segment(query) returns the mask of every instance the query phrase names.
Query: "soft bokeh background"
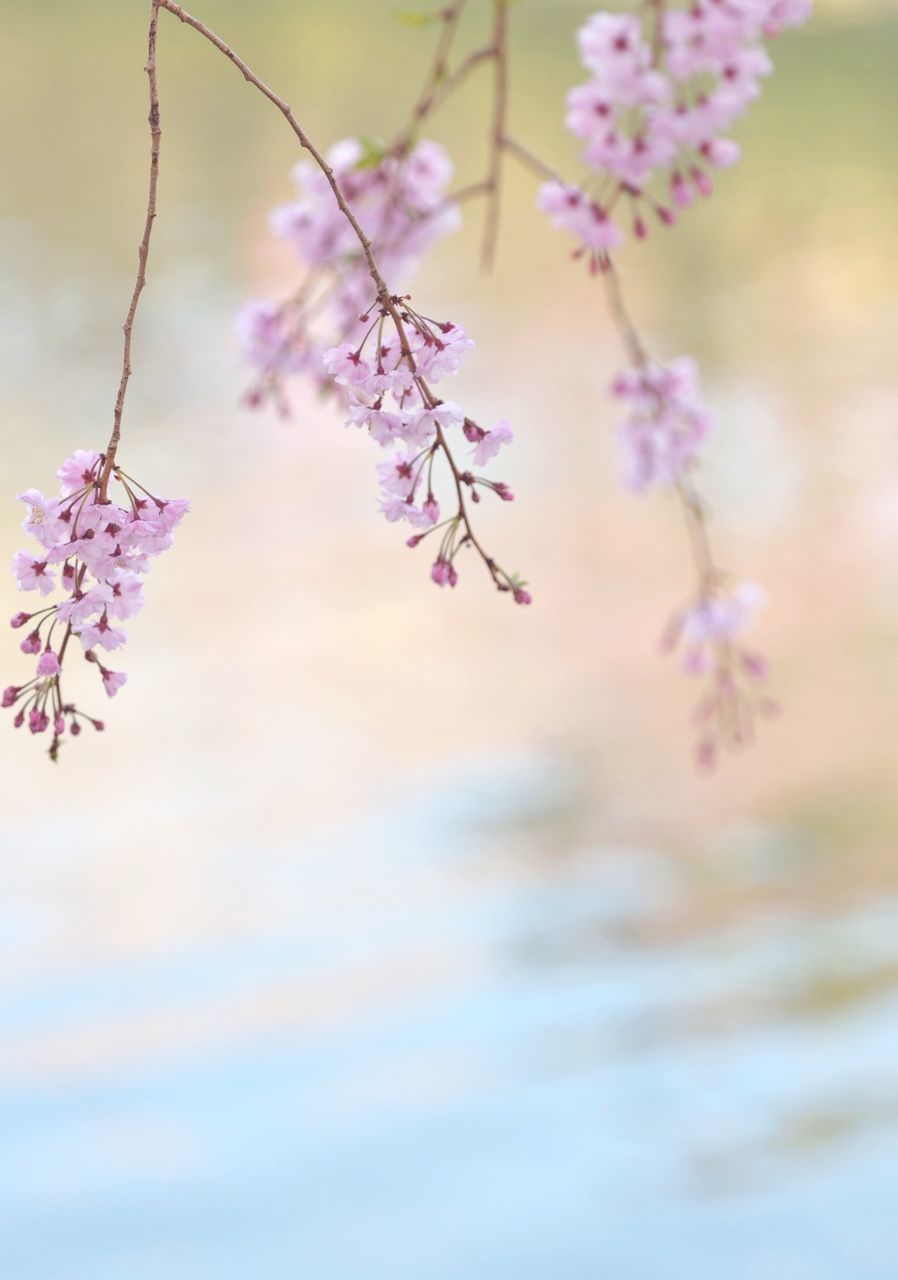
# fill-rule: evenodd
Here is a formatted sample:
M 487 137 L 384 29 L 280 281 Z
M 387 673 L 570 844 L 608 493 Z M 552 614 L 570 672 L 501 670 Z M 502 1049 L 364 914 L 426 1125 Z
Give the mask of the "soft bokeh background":
M 295 264 L 265 230 L 266 209 L 286 197 L 295 144 L 283 121 L 192 33 L 162 15 L 159 58 L 164 132 L 160 208 L 121 455 L 132 473 L 195 504 L 175 551 L 153 568 L 149 606 L 131 630 L 128 690 L 106 711 L 107 735 L 84 737 L 53 769 L 35 740 L 0 734 L 4 800 L 0 865 L 0 1227 L 4 1275 L 30 1280 L 196 1280 L 298 1275 L 341 1280 L 517 1280 L 670 1277 L 820 1280 L 898 1276 L 894 1184 L 898 1163 L 898 893 L 895 739 L 898 728 L 898 246 L 895 234 L 898 16 L 893 2 L 833 3 L 775 48 L 778 72 L 740 132 L 746 155 L 709 204 L 621 260 L 636 312 L 661 354 L 696 353 L 721 422 L 705 471 L 722 559 L 771 591 L 759 628 L 786 711 L 752 752 L 704 780 L 691 767 L 686 722 L 694 691 L 655 651 L 662 622 L 690 585 L 678 513 L 663 498 L 638 503 L 619 492 L 606 385 L 621 356 L 597 292 L 535 213 L 530 180 L 512 173 L 499 271 L 485 282 L 475 272 L 479 212 L 435 256 L 415 286 L 430 311 L 460 319 L 479 340 L 458 392 L 486 420 L 508 415 L 520 436 L 504 470 L 520 501 L 480 511 L 490 546 L 531 578 L 538 602 L 526 613 L 493 594 L 472 567 L 453 596 L 428 586 L 427 567 L 376 514 L 372 446 L 306 399 L 289 425 L 246 415 L 230 317 L 242 298 L 291 288 Z M 19 547 L 17 490 L 48 485 L 63 455 L 106 441 L 145 191 L 144 2 L 3 1 L 0 353 L 5 557 Z M 203 0 L 201 14 L 287 95 L 316 139 L 396 131 L 417 88 L 430 35 L 398 25 L 382 0 Z M 574 160 L 560 125 L 562 92 L 579 75 L 571 34 L 590 4 L 524 0 L 515 9 L 514 129 L 542 152 Z M 480 172 L 486 86 L 472 86 L 434 128 L 459 157 L 461 182 Z M 24 662 L 8 632 L 3 684 Z M 487 5 L 472 3 L 471 39 Z M 20 607 L 4 580 L 2 609 Z

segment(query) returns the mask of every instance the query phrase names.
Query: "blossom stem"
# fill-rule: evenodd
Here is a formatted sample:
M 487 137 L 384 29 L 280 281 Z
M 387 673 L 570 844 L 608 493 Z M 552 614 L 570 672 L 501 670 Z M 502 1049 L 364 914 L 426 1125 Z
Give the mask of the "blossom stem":
M 508 109 L 508 0 L 493 0 L 494 8 L 492 54 L 494 65 L 494 88 L 489 169 L 486 181 L 488 185 L 488 201 L 481 260 L 484 270 L 490 270 L 494 263 L 501 216 L 501 191 L 502 166 Z
M 106 451 L 106 458 L 100 481 L 100 500 L 106 502 L 108 486 L 121 434 L 121 425 L 127 388 L 131 373 L 131 353 L 132 331 L 140 297 L 146 282 L 146 270 L 156 209 L 161 131 L 156 69 L 156 43 L 158 12 L 162 0 L 151 0 L 147 59 L 145 67 L 148 78 L 150 107 L 148 117 L 151 135 L 149 188 L 143 236 L 138 251 L 138 269 L 128 311 L 123 327 L 124 334 L 122 371 L 114 409 L 112 434 Z
M 424 85 L 411 113 L 411 124 L 395 149 L 401 152 L 409 147 L 418 126 L 427 117 L 447 91 L 449 85 L 456 77 L 449 77 L 448 62 L 466 0 L 454 0 L 442 12 L 440 16 L 442 25 L 433 60 L 426 75 Z

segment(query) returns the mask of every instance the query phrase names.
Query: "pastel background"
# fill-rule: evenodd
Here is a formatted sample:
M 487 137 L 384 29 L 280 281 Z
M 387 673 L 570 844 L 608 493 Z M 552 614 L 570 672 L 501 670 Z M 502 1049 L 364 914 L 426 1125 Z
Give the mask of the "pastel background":
M 480 509 L 491 547 L 532 581 L 536 602 L 526 613 L 493 594 L 472 563 L 454 595 L 429 586 L 426 565 L 376 513 L 375 448 L 306 396 L 289 424 L 247 414 L 231 316 L 241 299 L 290 290 L 297 267 L 266 229 L 266 209 L 289 196 L 295 142 L 284 123 L 208 45 L 163 13 L 158 54 L 164 135 L 159 214 L 122 445 L 129 472 L 195 505 L 173 551 L 153 568 L 147 608 L 131 628 L 128 689 L 104 709 L 109 729 L 66 748 L 57 768 L 8 724 L 0 736 L 0 1232 L 4 1274 L 19 1280 L 226 1280 L 297 1275 L 333 1280 L 645 1280 L 892 1280 L 898 1273 L 894 1191 L 898 1132 L 898 466 L 897 13 L 892 0 L 820 3 L 814 23 L 775 45 L 776 74 L 738 134 L 746 153 L 709 203 L 620 260 L 635 312 L 661 354 L 697 354 L 720 425 L 704 471 L 721 559 L 770 591 L 758 628 L 785 714 L 709 781 L 692 769 L 687 719 L 695 691 L 656 650 L 665 617 L 689 589 L 689 562 L 675 506 L 621 493 L 606 386 L 621 358 L 598 291 L 535 211 L 530 179 L 511 171 L 499 269 L 485 281 L 476 270 L 480 210 L 436 252 L 414 287 L 430 311 L 461 321 L 479 341 L 457 391 L 486 420 L 510 417 L 519 437 L 503 471 L 519 501 Z M 3 37 L 0 348 L 4 557 L 20 546 L 18 490 L 48 485 L 65 454 L 107 440 L 146 187 L 144 0 L 0 2 Z M 417 91 L 431 36 L 399 24 L 387 0 L 196 0 L 196 9 L 290 100 L 315 139 L 396 131 Z M 590 4 L 524 0 L 514 7 L 513 129 L 565 166 L 576 157 L 561 128 L 562 94 L 579 75 L 572 34 Z M 433 124 L 469 181 L 482 170 L 486 84 L 475 85 Z M 7 632 L 3 684 L 26 662 Z M 470 39 L 488 15 L 471 3 Z M 1 609 L 20 606 L 4 578 Z

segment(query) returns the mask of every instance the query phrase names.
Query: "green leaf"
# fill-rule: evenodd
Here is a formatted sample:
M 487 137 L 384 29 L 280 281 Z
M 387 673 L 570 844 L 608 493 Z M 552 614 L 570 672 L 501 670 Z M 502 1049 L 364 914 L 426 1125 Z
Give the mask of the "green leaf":
M 359 140 L 363 149 L 362 154 L 356 166 L 357 169 L 368 169 L 377 167 L 383 159 L 386 153 L 385 143 L 379 138 L 368 136 L 361 136 Z
M 394 13 L 397 20 L 407 26 L 417 28 L 422 28 L 441 19 L 441 11 L 398 10 Z

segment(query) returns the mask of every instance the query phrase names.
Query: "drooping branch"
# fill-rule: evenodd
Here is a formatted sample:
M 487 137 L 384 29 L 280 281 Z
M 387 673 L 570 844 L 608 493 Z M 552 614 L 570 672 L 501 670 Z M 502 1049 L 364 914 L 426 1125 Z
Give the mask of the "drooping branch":
M 105 500 L 121 434 L 121 425 L 127 389 L 131 373 L 131 347 L 133 326 L 141 294 L 146 282 L 146 272 L 151 237 L 156 215 L 156 210 L 161 130 L 156 68 L 156 47 L 158 12 L 162 0 L 151 0 L 147 59 L 145 68 L 148 78 L 150 107 L 148 116 L 151 138 L 149 186 L 144 230 L 138 253 L 138 270 L 123 330 L 124 334 L 122 371 L 114 409 L 113 429 L 106 452 L 106 460 L 101 479 L 101 499 Z
M 228 59 L 249 83 L 277 108 L 325 178 L 341 213 L 351 227 L 363 253 L 369 274 L 375 286 L 378 304 L 384 317 L 389 317 L 396 331 L 403 360 L 411 373 L 427 409 L 433 409 L 441 403 L 420 376 L 406 330 L 406 321 L 412 319 L 404 308 L 405 300 L 391 291 L 378 265 L 371 241 L 356 217 L 331 166 L 298 122 L 289 103 L 268 86 L 226 42 L 204 23 L 173 0 L 156 0 L 159 6 L 193 29 Z M 476 550 L 497 587 L 503 591 L 515 591 L 515 598 L 519 599 L 516 581 L 502 570 L 483 548 L 474 533 L 464 498 L 463 485 L 474 479 L 456 463 L 443 430 L 437 426 L 435 447 L 443 453 L 452 475 L 458 499 L 457 521 L 464 530 L 464 542 Z M 464 1 L 459 0 L 447 11 L 446 22 L 436 62 L 444 66 Z M 497 14 L 505 8 L 506 0 L 496 0 Z M 497 30 L 504 32 L 504 19 L 497 18 Z M 497 128 L 504 128 L 504 107 Z
M 490 159 L 487 180 L 489 191 L 481 262 L 485 270 L 491 270 L 495 257 L 501 213 L 501 184 L 503 155 L 508 106 L 508 0 L 494 0 L 494 12 L 492 52 L 494 63 L 494 90 L 493 113 L 490 140 Z
M 171 13 L 183 23 L 191 27 L 216 48 L 240 71 L 246 81 L 254 87 L 276 107 L 285 118 L 302 146 L 310 155 L 327 180 L 338 206 L 358 239 L 379 298 L 385 303 L 389 298 L 389 290 L 379 270 L 370 241 L 354 214 L 328 162 L 299 124 L 289 104 L 269 87 L 228 44 L 205 24 L 172 0 L 156 0 L 159 6 Z

